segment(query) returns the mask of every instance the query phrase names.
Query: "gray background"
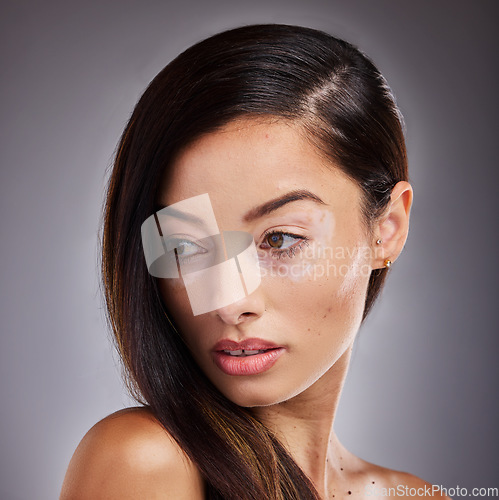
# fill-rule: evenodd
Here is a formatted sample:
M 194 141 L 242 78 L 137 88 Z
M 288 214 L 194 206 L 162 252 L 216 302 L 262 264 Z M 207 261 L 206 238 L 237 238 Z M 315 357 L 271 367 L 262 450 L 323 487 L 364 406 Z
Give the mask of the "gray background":
M 114 147 L 136 100 L 153 76 L 173 57 L 193 43 L 222 29 L 259 22 L 283 22 L 320 28 L 356 43 L 375 60 L 394 90 L 406 119 L 411 175 L 416 195 L 410 236 L 405 251 L 395 266 L 383 297 L 361 331 L 336 424 L 341 439 L 351 450 L 370 461 L 417 474 L 433 483 L 451 487 L 498 486 L 499 408 L 497 393 L 499 328 L 495 308 L 498 302 L 497 173 L 497 2 L 493 1 L 323 1 L 271 0 L 194 2 L 190 1 L 42 1 L 2 1 L 0 35 L 1 66 L 0 203 L 1 210 L 0 497 L 6 500 L 50 499 L 57 497 L 67 464 L 80 438 L 97 420 L 130 403 L 121 385 L 118 366 L 104 324 L 96 271 L 97 235 L 106 174 Z

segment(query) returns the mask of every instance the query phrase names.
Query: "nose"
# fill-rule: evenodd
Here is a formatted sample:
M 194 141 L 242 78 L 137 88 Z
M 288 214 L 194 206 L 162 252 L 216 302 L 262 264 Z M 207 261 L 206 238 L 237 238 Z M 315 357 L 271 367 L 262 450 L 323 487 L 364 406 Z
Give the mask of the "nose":
M 262 316 L 265 311 L 265 304 L 261 292 L 258 290 L 238 301 L 215 310 L 214 313 L 225 323 L 231 325 L 237 325 L 255 320 Z

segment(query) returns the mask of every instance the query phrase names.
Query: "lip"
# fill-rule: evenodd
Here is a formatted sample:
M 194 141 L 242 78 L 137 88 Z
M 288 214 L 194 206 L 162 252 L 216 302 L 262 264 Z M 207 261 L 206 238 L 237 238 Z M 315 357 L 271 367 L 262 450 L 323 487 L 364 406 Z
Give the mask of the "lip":
M 241 342 L 237 342 L 229 339 L 223 339 L 215 344 L 212 351 L 235 350 L 243 349 L 246 350 L 255 350 L 272 349 L 284 347 L 275 344 L 273 342 L 257 338 L 251 338 L 245 340 Z
M 285 348 L 277 345 L 272 342 L 261 339 L 254 338 L 252 339 L 247 339 L 241 342 L 237 342 L 227 339 L 217 342 L 214 347 L 212 353 L 215 364 L 221 371 L 228 375 L 235 376 L 255 375 L 266 371 L 270 369 L 284 352 Z M 224 352 L 224 350 L 267 350 L 266 352 L 243 357 L 232 356 Z

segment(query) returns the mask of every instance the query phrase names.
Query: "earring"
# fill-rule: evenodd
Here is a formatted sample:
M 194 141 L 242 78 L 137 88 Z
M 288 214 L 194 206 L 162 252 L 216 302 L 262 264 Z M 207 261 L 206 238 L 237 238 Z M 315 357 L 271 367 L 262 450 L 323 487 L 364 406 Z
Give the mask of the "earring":
M 392 264 L 391 260 L 387 259 L 384 262 L 384 267 L 388 269 L 389 269 Z
M 377 245 L 380 245 L 382 242 L 381 238 L 380 240 L 379 238 L 376 242 Z

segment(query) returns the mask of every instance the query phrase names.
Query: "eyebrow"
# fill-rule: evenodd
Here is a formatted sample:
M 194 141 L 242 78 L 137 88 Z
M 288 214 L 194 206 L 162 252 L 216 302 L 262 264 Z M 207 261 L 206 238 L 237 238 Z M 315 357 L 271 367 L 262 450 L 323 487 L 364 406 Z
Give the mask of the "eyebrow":
M 302 200 L 309 200 L 319 204 L 325 205 L 325 202 L 315 194 L 307 190 L 295 190 L 278 197 L 253 208 L 244 215 L 243 220 L 246 222 L 250 222 L 258 218 L 260 218 L 273 212 L 285 205 L 292 202 Z
M 155 208 L 155 213 L 163 209 L 167 208 L 168 210 L 165 215 L 169 216 L 201 226 L 205 224 L 205 221 L 201 218 L 191 214 L 181 211 L 170 206 L 168 206 L 157 204 Z

